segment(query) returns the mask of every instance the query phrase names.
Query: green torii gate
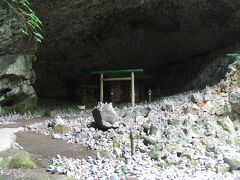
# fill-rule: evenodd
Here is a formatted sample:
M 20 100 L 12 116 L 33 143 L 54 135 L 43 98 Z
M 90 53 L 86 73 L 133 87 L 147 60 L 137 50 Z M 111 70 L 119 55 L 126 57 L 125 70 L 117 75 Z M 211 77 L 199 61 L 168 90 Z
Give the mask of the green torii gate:
M 144 70 L 142 69 L 128 69 L 126 70 L 120 70 L 102 71 L 93 71 L 90 73 L 95 74 L 100 74 L 100 102 L 103 102 L 103 86 L 104 81 L 119 81 L 130 80 L 131 82 L 131 101 L 133 108 L 135 105 L 135 75 L 134 73 L 140 72 L 144 72 Z M 109 74 L 107 75 L 112 74 L 130 74 L 130 76 L 128 77 L 124 77 L 108 78 L 104 78 L 104 74 L 105 75 Z

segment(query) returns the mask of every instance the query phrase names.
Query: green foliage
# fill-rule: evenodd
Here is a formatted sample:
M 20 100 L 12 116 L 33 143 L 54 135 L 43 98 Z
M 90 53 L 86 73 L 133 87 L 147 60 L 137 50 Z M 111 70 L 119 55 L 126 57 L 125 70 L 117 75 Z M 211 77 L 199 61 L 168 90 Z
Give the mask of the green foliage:
M 166 161 L 164 161 L 162 167 L 164 169 L 168 169 L 170 166 L 170 164 Z
M 30 4 L 29 0 L 4 0 L 8 5 L 12 12 L 16 14 L 23 23 L 22 28 L 21 26 L 20 31 L 24 34 L 34 38 L 37 43 L 41 43 L 42 38 L 43 40 L 41 25 L 42 27 L 42 23 L 35 13 L 31 8 L 31 4 Z
M 238 70 L 240 70 L 240 54 L 235 53 L 231 53 L 226 55 L 235 59 L 235 63 Z
M 26 152 L 21 152 L 23 153 L 16 154 L 10 161 L 8 165 L 8 168 L 13 169 L 20 169 L 18 168 L 25 169 L 35 169 L 37 167 L 35 163 L 34 163 L 30 154 Z

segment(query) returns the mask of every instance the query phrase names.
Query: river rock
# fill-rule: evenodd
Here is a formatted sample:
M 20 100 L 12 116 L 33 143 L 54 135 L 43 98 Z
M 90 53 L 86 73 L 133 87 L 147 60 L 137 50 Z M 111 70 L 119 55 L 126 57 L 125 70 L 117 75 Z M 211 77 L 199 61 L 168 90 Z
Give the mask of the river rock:
M 211 137 L 213 136 L 207 136 L 209 137 L 204 137 L 203 140 L 203 142 L 206 146 L 206 150 L 210 152 L 214 152 L 218 147 L 217 146 L 218 142 L 217 138 Z
M 203 96 L 199 93 L 193 93 L 191 97 L 192 102 L 197 103 L 204 101 L 203 100 Z
M 228 157 L 224 157 L 224 162 L 228 164 L 229 165 L 230 165 L 231 170 L 240 170 L 240 161 L 239 157 L 231 156 L 233 157 L 226 156 Z
M 63 119 L 59 116 L 57 116 L 54 121 L 54 123 L 56 126 L 59 125 L 64 125 L 65 123 Z
M 160 156 L 160 151 L 156 150 L 157 149 L 153 149 L 148 152 L 148 156 L 152 159 L 157 160 Z
M 202 110 L 210 114 L 215 114 L 216 110 L 216 107 L 214 103 L 210 101 L 206 102 L 206 103 L 202 108 Z
M 149 113 L 150 113 L 151 109 L 150 107 L 138 107 L 140 108 L 136 108 L 135 111 L 134 109 L 136 116 L 143 116 L 144 118 L 148 117 Z
M 225 174 L 225 173 L 230 171 L 230 167 L 227 163 L 223 163 L 225 164 L 218 165 L 215 167 L 217 172 L 218 173 Z
M 147 136 L 143 139 L 145 140 L 143 141 L 145 145 L 154 145 L 158 142 L 157 141 L 156 137 L 152 136 Z
M 221 118 L 216 122 L 224 128 L 222 129 L 229 131 L 229 132 L 234 133 L 235 131 L 234 125 L 233 124 L 231 120 L 228 116 Z
M 240 88 L 236 87 L 238 88 L 233 89 L 229 94 L 229 102 L 231 106 L 231 112 L 233 117 L 235 118 L 239 116 L 240 114 Z
M 161 109 L 164 111 L 173 111 L 174 109 L 174 104 L 172 102 L 168 101 L 165 101 L 164 100 L 163 105 Z

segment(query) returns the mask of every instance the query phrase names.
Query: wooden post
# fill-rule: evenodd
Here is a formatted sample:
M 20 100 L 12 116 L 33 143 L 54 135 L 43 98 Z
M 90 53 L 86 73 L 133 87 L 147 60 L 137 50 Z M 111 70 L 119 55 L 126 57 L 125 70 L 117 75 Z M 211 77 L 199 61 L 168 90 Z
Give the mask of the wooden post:
M 130 139 L 131 153 L 132 157 L 135 153 L 135 148 L 134 139 L 134 135 L 132 131 L 130 133 Z
M 101 73 L 100 76 L 100 102 L 104 103 L 103 102 L 103 73 Z
M 136 106 L 135 105 L 135 87 L 134 76 L 134 72 L 131 72 L 131 97 L 132 107 Z

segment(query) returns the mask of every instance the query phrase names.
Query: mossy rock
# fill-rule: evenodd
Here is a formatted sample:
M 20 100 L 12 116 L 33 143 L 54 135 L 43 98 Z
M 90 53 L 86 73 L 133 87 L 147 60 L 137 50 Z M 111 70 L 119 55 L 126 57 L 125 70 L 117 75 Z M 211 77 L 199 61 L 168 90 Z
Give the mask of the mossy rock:
M 9 159 L 9 161 L 4 165 L 2 166 L 9 169 L 35 169 L 37 167 L 36 163 L 32 160 L 32 156 L 27 152 L 22 152 L 18 153 Z
M 152 150 L 148 152 L 148 155 L 151 159 L 156 160 L 160 157 L 160 151 L 156 150 L 157 149 L 152 149 Z
M 65 134 L 69 133 L 71 130 L 68 126 L 64 125 L 58 125 L 53 127 L 53 131 L 54 133 Z
M 112 157 L 112 153 L 110 151 L 106 150 L 100 150 L 99 152 L 101 157 L 104 158 L 111 159 Z
M 145 137 L 145 138 L 143 142 L 145 145 L 154 145 L 158 142 L 157 141 L 156 137 L 152 136 L 149 136 Z

